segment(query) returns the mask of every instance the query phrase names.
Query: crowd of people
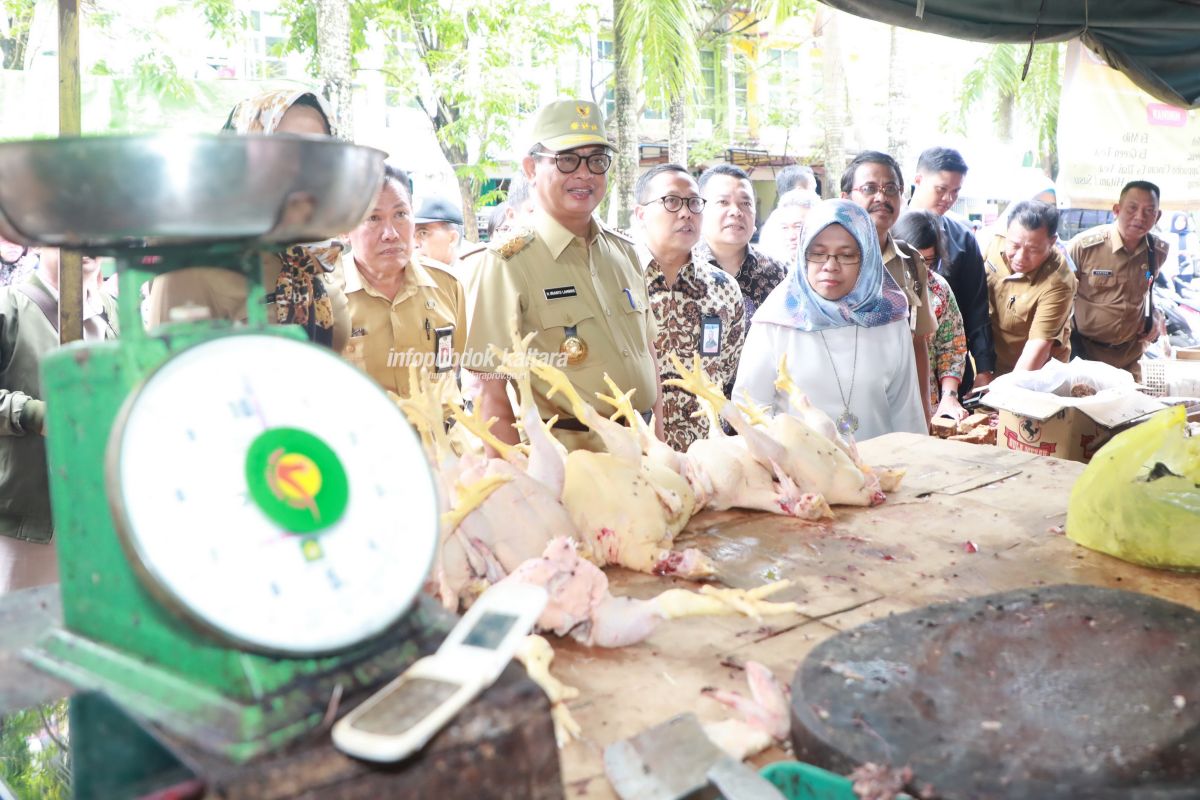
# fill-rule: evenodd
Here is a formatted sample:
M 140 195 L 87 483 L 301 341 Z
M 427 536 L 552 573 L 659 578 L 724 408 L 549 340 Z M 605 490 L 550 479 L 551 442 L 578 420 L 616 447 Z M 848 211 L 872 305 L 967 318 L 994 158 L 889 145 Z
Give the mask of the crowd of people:
M 1167 245 L 1150 231 L 1159 218 L 1159 189 L 1146 181 L 1130 182 L 1117 197 L 1114 223 L 1084 232 L 1062 247 L 1053 197 L 1023 199 L 979 236 L 951 213 L 968 167 L 958 152 L 936 146 L 921 154 L 910 193 L 897 160 L 884 152 L 863 151 L 838 178 L 838 199 L 821 200 L 813 170 L 795 166 L 779 173 L 777 205 L 759 231 L 754 183 L 739 167 L 720 163 L 695 176 L 685 165 L 656 164 L 637 179 L 632 232 L 617 231 L 597 219 L 614 156 L 600 109 L 591 102 L 564 100 L 540 108 L 506 201 L 488 217 L 488 243 L 467 246 L 460 204 L 449 198 L 428 195 L 415 204 L 410 177 L 390 165 L 363 221 L 344 236 L 263 256 L 263 280 L 272 321 L 303 326 L 310 339 L 357 364 L 384 388 L 404 396 L 413 364 L 429 373 L 434 383 L 476 405 L 500 442 L 520 441 L 511 393 L 496 354 L 512 349 L 515 336 L 563 371 L 585 401 L 610 392 L 609 378 L 673 448 L 682 451 L 711 432 L 692 395 L 663 385 L 677 373 L 670 357 L 699 362 L 712 381 L 738 402 L 783 411 L 792 400 L 775 387 L 780 366 L 844 436 L 862 439 L 897 431 L 927 432 L 931 416 L 964 417 L 963 399 L 1006 371 L 1033 370 L 1074 353 L 1132 371 L 1162 324 L 1147 291 L 1166 257 Z M 0 290 L 0 449 L 0 591 L 45 581 L 51 533 L 42 436 L 45 416 L 37 372 L 38 358 L 57 344 L 57 257 L 50 250 L 30 269 L 27 250 L 0 250 L 12 287 Z M 244 276 L 221 269 L 194 268 L 157 276 L 149 289 L 145 323 L 150 329 L 200 315 L 244 322 L 249 291 Z M 237 133 L 331 135 L 330 113 L 320 96 L 302 92 L 271 92 L 238 104 L 225 127 Z M 535 376 L 538 411 L 567 449 L 602 447 L 566 400 Z M 111 303 L 89 259 L 85 274 L 92 339 L 117 335 Z

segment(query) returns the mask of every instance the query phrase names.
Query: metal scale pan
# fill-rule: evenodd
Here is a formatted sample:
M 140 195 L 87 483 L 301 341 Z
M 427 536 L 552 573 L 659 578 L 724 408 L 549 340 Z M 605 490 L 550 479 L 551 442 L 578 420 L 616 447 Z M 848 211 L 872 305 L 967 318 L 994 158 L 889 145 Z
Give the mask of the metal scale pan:
M 322 240 L 354 228 L 364 215 L 380 182 L 384 152 L 324 138 L 285 134 L 240 136 L 225 134 L 64 138 L 0 144 L 0 236 L 19 243 L 102 251 L 129 248 L 195 248 L 222 242 L 256 242 L 280 244 Z

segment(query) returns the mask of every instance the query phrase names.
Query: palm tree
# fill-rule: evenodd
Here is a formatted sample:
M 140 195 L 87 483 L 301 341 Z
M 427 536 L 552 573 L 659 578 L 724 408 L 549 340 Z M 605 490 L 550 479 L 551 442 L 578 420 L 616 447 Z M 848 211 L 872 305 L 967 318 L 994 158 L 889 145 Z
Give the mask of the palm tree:
M 1037 137 L 1036 147 L 1043 167 L 1054 177 L 1058 173 L 1057 135 L 1058 111 L 1062 85 L 1062 43 L 1038 44 L 1034 46 L 1027 75 L 1022 75 L 1029 48 L 1023 44 L 1003 43 L 993 46 L 989 52 L 980 58 L 966 75 L 958 99 L 958 117 L 948 126 L 964 133 L 968 115 L 978 103 L 991 96 L 995 97 L 993 116 L 999 138 L 1006 142 L 1012 142 L 1015 117 L 1018 112 Z
M 628 225 L 632 188 L 638 165 L 637 150 L 636 96 L 630 89 L 632 76 L 643 70 L 645 103 L 670 110 L 670 160 L 687 165 L 686 122 L 686 104 L 694 95 L 700 80 L 700 66 L 695 27 L 698 13 L 694 0 L 613 0 L 614 58 L 616 65 L 615 113 L 618 154 L 616 176 L 617 225 Z
M 318 75 L 322 81 L 323 94 L 329 101 L 335 116 L 334 133 L 348 140 L 352 140 L 353 136 L 351 65 L 351 24 L 349 4 L 342 0 L 316 0 L 316 26 Z
M 847 125 L 848 113 L 847 89 L 841 54 L 839 15 L 843 12 L 829 10 L 821 31 L 823 58 L 823 116 L 825 132 L 824 149 L 824 161 L 827 178 L 824 182 L 823 188 L 826 197 L 837 197 L 838 182 L 846 165 L 845 129 Z

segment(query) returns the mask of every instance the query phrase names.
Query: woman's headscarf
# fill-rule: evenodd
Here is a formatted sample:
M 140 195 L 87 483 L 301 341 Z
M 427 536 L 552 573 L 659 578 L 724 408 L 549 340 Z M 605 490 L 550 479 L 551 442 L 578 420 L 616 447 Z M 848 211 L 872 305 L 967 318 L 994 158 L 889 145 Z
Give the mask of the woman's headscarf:
M 297 324 L 305 328 L 310 339 L 316 343 L 332 346 L 334 325 L 332 304 L 324 283 L 318 276 L 333 271 L 346 245 L 340 241 L 331 239 L 324 242 L 294 245 L 278 255 L 283 263 L 275 286 L 268 296 L 268 301 L 275 304 L 277 322 L 281 324 Z M 223 130 L 241 134 L 273 134 L 289 109 L 298 104 L 316 108 L 324 117 L 327 125 L 332 131 L 332 116 L 326 103 L 318 94 L 305 90 L 273 90 L 239 102 L 231 112 Z
M 815 331 L 852 325 L 871 327 L 881 326 L 908 317 L 908 304 L 903 292 L 887 272 L 883 263 L 876 228 L 867 213 L 856 204 L 845 200 L 826 200 L 814 206 L 807 217 L 796 265 L 788 279 L 775 288 L 754 315 L 753 322 L 769 322 L 806 331 Z M 836 301 L 827 300 L 819 295 L 808 282 L 806 255 L 817 235 L 832 224 L 839 224 L 849 231 L 859 246 L 862 258 L 856 284 L 846 296 Z

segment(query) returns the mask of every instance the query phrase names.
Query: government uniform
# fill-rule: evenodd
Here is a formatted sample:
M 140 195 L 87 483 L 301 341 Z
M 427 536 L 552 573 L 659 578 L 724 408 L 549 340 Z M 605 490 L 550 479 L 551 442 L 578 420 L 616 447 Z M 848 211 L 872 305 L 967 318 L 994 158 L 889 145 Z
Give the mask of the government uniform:
M 248 284 L 245 275 L 234 270 L 212 267 L 191 267 L 157 275 L 151 283 L 147 302 L 146 325 L 150 328 L 169 322 L 171 308 L 197 306 L 208 311 L 209 318 L 243 323 L 247 321 Z M 314 276 L 323 286 L 329 298 L 331 313 L 331 348 L 339 353 L 347 340 L 350 323 L 345 297 L 332 273 Z M 267 292 L 267 319 L 272 322 L 279 318 L 276 307 L 272 300 L 283 265 L 278 253 L 263 253 L 262 258 L 262 280 Z
M 929 290 L 928 267 L 920 253 L 903 241 L 895 239 L 889 232 L 882 254 L 885 267 L 904 293 L 909 305 L 909 327 L 913 334 L 923 338 L 929 337 L 936 332 L 938 324 L 933 312 L 933 305 Z
M 488 373 L 497 367 L 488 347 L 512 350 L 514 323 L 520 337 L 534 332 L 529 354 L 544 358 L 564 372 L 583 399 L 608 416 L 614 410 L 596 398 L 596 392 L 611 393 L 603 378 L 606 372 L 622 391 L 634 390 L 632 405 L 644 413 L 651 410 L 658 396 L 658 367 L 648 348 L 657 333 L 644 278 L 639 269 L 633 241 L 591 220 L 586 240 L 573 234 L 539 207 L 529 228 L 491 245 L 476 259 L 470 293 L 476 299 L 470 320 L 467 348 L 469 370 Z M 535 401 L 542 419 L 559 416 L 553 433 L 570 449 L 604 450 L 599 438 L 575 419 L 568 400 L 560 395 L 547 399 L 548 384 L 533 375 Z
M 409 364 L 416 364 L 437 380 L 454 381 L 466 339 L 466 302 L 462 286 L 449 272 L 417 254 L 404 269 L 404 284 L 393 300 L 387 298 L 364 280 L 351 255 L 344 255 L 341 263 L 350 318 L 351 335 L 342 355 L 358 366 L 384 388 L 403 396 L 409 394 Z
M 1168 243 L 1153 234 L 1142 238 L 1131 252 L 1126 248 L 1114 222 L 1081 232 L 1068 243 L 1068 253 L 1077 266 L 1078 285 L 1075 302 L 1074 316 L 1078 344 L 1082 345 L 1081 357 L 1104 362 L 1139 376 L 1138 363 L 1144 352 L 1145 304 L 1150 282 L 1148 273 L 1155 276 L 1168 255 Z M 1153 258 L 1147 246 L 1147 237 L 1152 241 Z
M 1028 273 L 1014 272 L 1009 266 L 1005 252 L 1007 237 L 997 234 L 988 245 L 985 262 L 989 299 L 989 306 L 996 357 L 996 376 L 1012 372 L 1019 360 L 1027 342 L 1032 339 L 1053 341 L 1051 356 L 1065 362 L 1070 358 L 1070 321 L 1076 283 L 1064 256 L 1057 248 L 1052 248 L 1046 260 L 1038 269 Z

